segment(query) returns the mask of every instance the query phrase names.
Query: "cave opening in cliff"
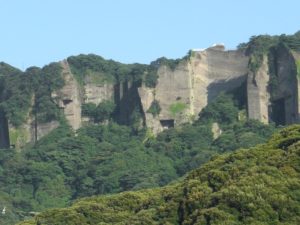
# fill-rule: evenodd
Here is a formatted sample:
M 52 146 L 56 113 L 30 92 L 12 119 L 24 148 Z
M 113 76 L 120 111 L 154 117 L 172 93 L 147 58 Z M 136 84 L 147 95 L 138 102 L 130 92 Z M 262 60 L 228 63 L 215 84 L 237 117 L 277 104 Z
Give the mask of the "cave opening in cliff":
M 10 146 L 9 134 L 8 123 L 7 119 L 6 119 L 4 114 L 1 110 L 0 112 L 0 149 L 9 148 Z
M 164 128 L 162 129 L 166 129 L 173 128 L 174 127 L 174 123 L 175 124 L 173 119 L 168 119 L 170 120 L 160 120 L 161 126 Z
M 64 106 L 65 106 L 71 103 L 73 101 L 70 99 L 64 99 L 63 102 Z
M 277 125 L 285 125 L 286 123 L 286 113 L 285 102 L 285 98 L 281 98 L 274 101 L 272 101 L 271 108 L 271 120 Z

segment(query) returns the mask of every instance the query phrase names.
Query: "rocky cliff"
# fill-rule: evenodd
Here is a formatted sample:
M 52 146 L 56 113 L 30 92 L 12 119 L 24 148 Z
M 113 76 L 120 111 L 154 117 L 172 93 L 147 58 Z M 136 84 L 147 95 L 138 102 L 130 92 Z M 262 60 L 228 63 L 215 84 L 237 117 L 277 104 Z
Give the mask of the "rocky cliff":
M 117 123 L 134 126 L 136 130 L 145 126 L 155 134 L 165 129 L 196 120 L 202 109 L 211 101 L 222 92 L 231 92 L 240 97 L 246 106 L 248 118 L 255 119 L 265 123 L 274 122 L 278 124 L 291 124 L 299 121 L 299 98 L 300 54 L 281 42 L 258 53 L 244 49 L 226 51 L 224 45 L 216 45 L 204 50 L 193 50 L 185 57 L 176 61 L 159 60 L 149 65 L 135 64 L 127 65 L 93 55 L 81 55 L 77 57 L 71 57 L 59 63 L 60 71 L 48 77 L 45 87 L 52 82 L 56 88 L 50 88 L 45 96 L 55 109 L 56 114 L 62 113 L 69 124 L 75 130 L 79 129 L 86 121 L 93 122 L 90 118 L 82 117 L 82 105 L 90 103 L 96 106 L 105 101 L 111 101 L 116 105 L 115 110 L 111 116 Z M 4 95 L 1 98 L 3 110 L 0 116 L 1 127 L 0 131 L 1 147 L 8 147 L 8 143 L 18 147 L 41 138 L 59 125 L 58 116 L 47 116 L 47 120 L 37 122 L 36 109 L 35 90 L 28 90 L 30 100 L 23 114 L 27 115 L 22 124 L 14 125 L 8 116 L 7 104 Z M 47 74 L 47 70 L 43 68 L 39 74 Z M 261 49 L 254 40 L 252 44 L 258 49 Z M 29 79 L 28 87 L 33 82 Z M 23 89 L 21 83 L 19 89 Z M 239 88 L 239 92 L 233 91 Z
M 247 79 L 247 102 L 248 114 L 249 118 L 255 119 L 265 123 L 269 123 L 269 114 L 270 98 L 270 94 L 268 89 L 269 87 L 269 74 L 268 59 L 265 55 L 261 66 L 256 73 L 249 71 Z
M 158 69 L 158 82 L 156 87 L 151 89 L 144 86 L 139 89 L 144 111 L 146 114 L 146 123 L 149 128 L 152 128 L 155 133 L 160 131 L 165 128 L 197 119 L 198 115 L 204 107 L 220 93 L 232 90 L 240 86 L 246 81 L 248 70 L 248 57 L 241 51 L 224 51 L 224 46 L 217 46 L 201 51 L 192 51 L 188 60 L 182 60 L 174 70 L 164 65 Z M 146 112 L 154 100 L 158 101 L 161 107 L 161 112 L 156 118 Z

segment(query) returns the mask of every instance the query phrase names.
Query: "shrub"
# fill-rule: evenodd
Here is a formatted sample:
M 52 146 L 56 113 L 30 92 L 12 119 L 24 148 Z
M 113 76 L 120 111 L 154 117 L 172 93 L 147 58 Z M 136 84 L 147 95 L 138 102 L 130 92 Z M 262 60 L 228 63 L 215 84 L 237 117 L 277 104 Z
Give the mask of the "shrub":
M 181 102 L 176 102 L 178 103 L 174 103 L 170 105 L 169 110 L 172 115 L 172 116 L 176 116 L 178 114 L 182 112 L 186 109 L 187 105 L 186 104 Z
M 159 116 L 159 114 L 161 110 L 161 108 L 158 101 L 156 100 L 154 100 L 151 104 L 150 108 L 146 111 L 149 113 L 151 113 L 155 118 L 158 114 Z

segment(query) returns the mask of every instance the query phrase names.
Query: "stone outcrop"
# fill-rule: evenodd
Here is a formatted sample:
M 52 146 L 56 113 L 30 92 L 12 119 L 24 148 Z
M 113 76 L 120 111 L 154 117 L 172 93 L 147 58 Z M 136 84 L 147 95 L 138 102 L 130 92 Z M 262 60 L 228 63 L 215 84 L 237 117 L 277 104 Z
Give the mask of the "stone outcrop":
M 211 129 L 213 136 L 213 140 L 216 140 L 222 133 L 222 131 L 218 123 L 214 122 L 212 125 L 212 129 Z
M 52 94 L 52 98 L 59 99 L 57 103 L 61 109 L 63 109 L 65 117 L 74 130 L 76 130 L 81 127 L 81 104 L 82 100 L 81 89 L 77 81 L 71 72 L 70 68 L 67 61 L 65 59 L 62 63 L 61 61 L 62 69 L 62 75 L 65 81 L 65 86 L 60 90 Z
M 29 117 L 26 123 L 17 128 L 11 125 L 9 125 L 9 137 L 10 147 L 12 147 L 18 150 L 20 149 L 28 143 L 33 143 L 38 140 L 39 140 L 46 135 L 59 126 L 59 122 L 57 121 L 53 121 L 45 123 L 41 123 L 35 124 L 31 117 Z
M 255 119 L 265 123 L 272 121 L 278 124 L 287 124 L 299 122 L 300 106 L 299 102 L 300 96 L 300 54 L 292 51 L 282 46 L 276 49 L 276 57 L 271 59 L 272 63 L 267 55 L 264 56 L 260 66 L 256 72 L 250 71 L 248 67 L 249 58 L 244 51 L 226 51 L 223 45 L 218 45 L 204 50 L 193 50 L 189 56 L 183 59 L 173 68 L 164 64 L 159 65 L 157 72 L 158 77 L 157 84 L 154 88 L 146 87 L 140 80 L 116 82 L 110 82 L 97 78 L 96 74 L 84 74 L 83 84 L 78 82 L 72 73 L 67 60 L 61 62 L 63 76 L 65 83 L 64 87 L 52 94 L 53 99 L 62 110 L 68 122 L 74 130 L 79 129 L 85 119 L 81 114 L 82 103 L 93 103 L 97 105 L 106 100 L 112 100 L 116 105 L 116 110 L 113 118 L 120 124 L 131 124 L 136 117 L 136 113 L 140 115 L 140 122 L 134 121 L 136 127 L 147 126 L 155 135 L 163 130 L 183 123 L 187 123 L 197 119 L 199 114 L 204 107 L 222 92 L 232 91 L 245 86 L 245 101 L 247 101 L 247 118 Z M 28 121 L 18 129 L 4 124 L 10 124 L 0 114 L 0 122 L 3 126 L 0 130 L 0 147 L 7 147 L 10 143 L 18 147 L 41 138 L 60 125 L 58 121 L 41 124 L 35 124 L 35 119 L 28 115 Z M 159 104 L 160 112 L 155 114 L 149 110 L 154 102 Z M 215 123 L 212 128 L 215 132 L 215 139 L 221 131 Z M 270 68 L 271 63 L 273 66 L 271 75 Z
M 219 46 L 200 51 L 193 51 L 191 57 L 187 60 L 180 62 L 178 66 L 173 70 L 166 66 L 161 66 L 158 70 L 158 84 L 154 89 L 150 89 L 143 86 L 139 90 L 144 111 L 146 114 L 146 121 L 147 127 L 152 129 L 154 133 L 163 130 L 167 125 L 163 125 L 166 124 L 172 125 L 188 122 L 198 117 L 199 112 L 220 93 L 232 90 L 240 86 L 247 79 L 248 67 L 248 58 L 242 51 L 224 51 L 223 46 Z M 161 113 L 155 118 L 147 112 L 151 104 L 154 99 L 158 101 L 161 107 Z M 176 109 L 177 106 L 183 110 L 176 112 L 172 111 L 172 107 Z
M 267 56 L 263 56 L 263 61 L 261 66 L 256 73 L 249 71 L 247 81 L 247 102 L 248 116 L 249 118 L 258 120 L 264 123 L 268 123 L 269 121 L 269 115 L 270 97 L 269 88 L 268 90 L 269 82 L 269 74 L 268 61 Z
M 284 47 L 283 47 L 278 50 L 277 59 L 277 78 L 278 84 L 275 91 L 273 92 L 272 101 L 272 108 L 276 116 L 275 117 L 279 118 L 281 124 L 291 124 L 297 122 L 299 113 L 298 108 L 298 83 L 297 70 L 296 66 L 295 59 L 291 51 Z
M 84 102 L 87 103 L 93 103 L 97 105 L 103 101 L 106 100 L 111 100 L 113 99 L 114 89 L 114 85 L 110 83 L 104 82 L 99 83 L 95 83 L 91 77 L 87 76 L 86 76 L 85 80 L 84 91 Z

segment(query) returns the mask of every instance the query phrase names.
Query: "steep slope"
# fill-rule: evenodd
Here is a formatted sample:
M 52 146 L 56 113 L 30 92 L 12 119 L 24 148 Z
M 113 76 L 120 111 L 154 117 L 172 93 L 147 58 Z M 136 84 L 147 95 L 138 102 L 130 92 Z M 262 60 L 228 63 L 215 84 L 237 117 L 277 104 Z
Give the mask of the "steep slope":
M 282 130 L 267 143 L 245 150 L 240 150 L 236 152 L 216 157 L 200 168 L 191 172 L 184 180 L 176 184 L 159 189 L 152 189 L 136 192 L 127 192 L 116 195 L 111 195 L 87 198 L 78 201 L 71 207 L 63 209 L 53 209 L 40 214 L 30 221 L 19 223 L 19 225 L 46 225 L 54 224 L 58 225 L 111 224 L 207 224 L 287 224 L 300 224 L 300 218 L 300 128 L 298 124 Z

